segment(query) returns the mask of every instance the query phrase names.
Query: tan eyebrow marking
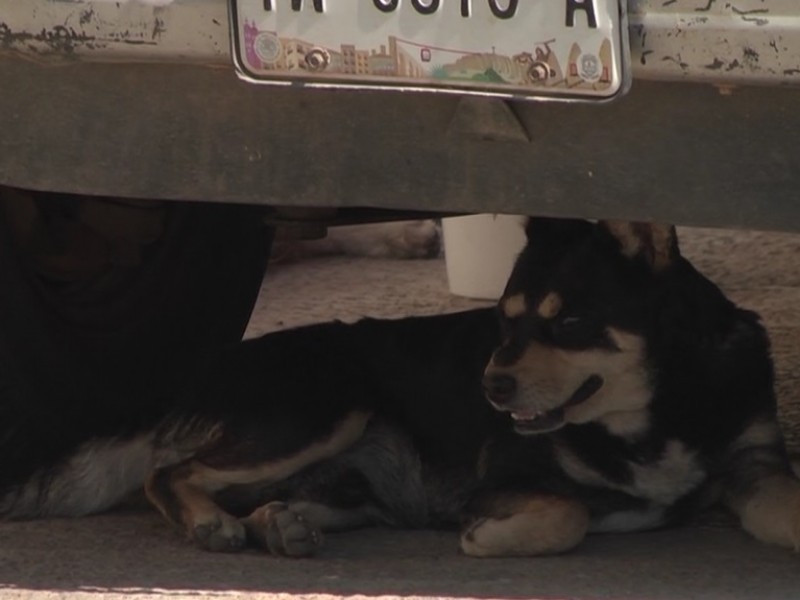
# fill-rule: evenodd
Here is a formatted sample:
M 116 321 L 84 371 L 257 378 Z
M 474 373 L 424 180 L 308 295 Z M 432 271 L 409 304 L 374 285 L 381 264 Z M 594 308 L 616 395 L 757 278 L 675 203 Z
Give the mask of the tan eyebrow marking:
M 538 314 L 543 318 L 550 319 L 554 317 L 561 311 L 563 304 L 562 298 L 556 292 L 549 292 L 539 304 L 537 308 Z
M 527 311 L 527 304 L 523 293 L 519 293 L 509 297 L 503 301 L 503 311 L 506 317 L 510 319 L 518 317 L 526 313 Z

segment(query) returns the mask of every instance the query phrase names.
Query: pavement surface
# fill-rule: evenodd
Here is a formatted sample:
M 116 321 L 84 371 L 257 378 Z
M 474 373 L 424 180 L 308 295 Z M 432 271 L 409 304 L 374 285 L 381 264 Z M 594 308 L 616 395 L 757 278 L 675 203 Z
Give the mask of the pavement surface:
M 718 513 L 680 529 L 639 534 L 591 536 L 577 551 L 564 556 L 535 559 L 471 559 L 459 554 L 457 535 L 451 532 L 366 530 L 329 536 L 319 557 L 303 560 L 280 559 L 255 553 L 218 555 L 200 552 L 146 507 L 133 506 L 108 514 L 82 519 L 0 524 L 0 598 L 121 600 L 238 597 L 277 600 L 332 600 L 342 598 L 507 598 L 605 600 L 800 599 L 800 553 L 764 546 L 738 530 L 730 518 Z M 346 257 L 327 257 L 274 266 L 267 275 L 247 336 L 331 318 L 354 320 L 363 316 L 388 317 L 446 312 L 487 304 L 448 294 L 444 260 L 397 261 Z M 742 305 L 761 312 L 772 336 L 783 425 L 792 451 L 800 454 L 800 236 L 749 232 L 681 230 L 683 252 Z

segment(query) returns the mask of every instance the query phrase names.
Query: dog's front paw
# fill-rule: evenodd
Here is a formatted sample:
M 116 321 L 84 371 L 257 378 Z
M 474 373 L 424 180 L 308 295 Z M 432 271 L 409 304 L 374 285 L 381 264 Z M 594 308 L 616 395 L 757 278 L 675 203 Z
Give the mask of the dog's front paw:
M 739 510 L 743 527 L 760 541 L 787 547 L 800 552 L 800 480 L 786 476 L 776 476 L 760 481 L 755 492 L 743 503 Z
M 588 529 L 589 521 L 588 512 L 582 504 L 564 498 L 541 496 L 534 496 L 527 498 L 521 497 L 505 503 L 510 512 L 477 518 L 463 532 L 461 538 L 461 549 L 467 555 L 477 557 L 534 556 L 560 553 L 571 549 L 580 543 Z
M 322 533 L 301 515 L 293 511 L 284 502 L 271 502 L 257 509 L 249 516 L 243 520 L 248 535 L 254 543 L 266 549 L 273 554 L 292 557 L 308 557 L 314 555 L 322 543 Z
M 235 518 L 222 512 L 194 524 L 190 532 L 192 538 L 198 546 L 206 550 L 217 552 L 228 552 L 241 550 L 246 545 L 246 534 L 244 526 Z

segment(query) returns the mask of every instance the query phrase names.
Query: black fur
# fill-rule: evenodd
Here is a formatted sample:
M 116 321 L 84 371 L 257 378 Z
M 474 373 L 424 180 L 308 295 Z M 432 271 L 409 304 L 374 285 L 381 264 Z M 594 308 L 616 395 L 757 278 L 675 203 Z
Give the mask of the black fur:
M 529 244 L 518 260 L 503 298 L 522 295 L 528 308 L 522 315 L 504 316 L 503 310 L 484 309 L 449 315 L 388 321 L 367 319 L 353 325 L 330 323 L 276 333 L 243 343 L 211 359 L 186 376 L 180 396 L 162 415 L 152 411 L 135 423 L 114 421 L 116 436 L 107 427 L 95 429 L 104 436 L 133 439 L 137 433 L 155 431 L 154 448 L 164 451 L 182 447 L 184 461 L 166 465 L 151 478 L 151 490 L 171 520 L 185 520 L 170 491 L 185 465 L 199 465 L 221 472 L 270 464 L 298 454 L 318 440 L 325 439 L 346 416 L 358 410 L 374 414 L 363 436 L 340 454 L 307 467 L 280 481 L 261 481 L 213 488 L 216 500 L 230 512 L 245 515 L 269 501 L 308 502 L 360 513 L 363 524 L 380 522 L 404 527 L 448 526 L 501 516 L 497 495 L 515 494 L 567 498 L 585 506 L 594 525 L 611 515 L 656 512 L 643 528 L 678 522 L 706 502 L 708 488 L 719 483 L 736 498 L 746 498 L 760 479 L 777 474 L 788 477 L 789 467 L 779 435 L 763 442 L 742 445 L 739 438 L 757 421 L 774 423 L 776 410 L 767 337 L 755 314 L 739 309 L 680 255 L 673 236 L 660 248 L 657 234 L 641 235 L 642 250 L 634 257 L 620 249 L 626 243 L 609 228 L 582 221 L 533 220 L 528 226 Z M 626 332 L 642 339 L 641 378 L 647 388 L 646 427 L 626 435 L 615 433 L 605 421 L 567 422 L 551 433 L 520 436 L 508 414 L 514 406 L 494 408 L 485 398 L 485 368 L 492 360 L 502 370 L 518 364 L 531 344 L 579 355 L 591 351 L 611 360 L 622 351 L 610 330 Z M 692 468 L 664 480 L 682 491 L 664 502 L 641 482 L 677 445 L 691 457 Z M 24 512 L 10 499 L 34 472 L 47 473 L 48 482 L 68 466 L 34 456 L 6 478 L 6 514 L 36 515 L 36 507 Z M 562 305 L 556 318 L 544 318 L 534 309 L 547 293 L 557 293 Z M 566 455 L 597 477 L 582 480 L 563 466 Z M 70 434 L 57 447 L 78 449 Z M 660 251 L 669 265 L 652 266 Z M 38 483 L 46 497 L 48 483 Z

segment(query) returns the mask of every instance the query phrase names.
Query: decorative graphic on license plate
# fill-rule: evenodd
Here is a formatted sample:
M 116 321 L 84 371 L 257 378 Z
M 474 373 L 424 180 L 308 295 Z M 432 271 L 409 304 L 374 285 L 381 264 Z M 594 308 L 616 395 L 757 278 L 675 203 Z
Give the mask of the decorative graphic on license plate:
M 240 68 L 246 77 L 258 79 L 288 79 L 335 84 L 394 85 L 536 94 L 543 91 L 550 95 L 611 97 L 623 87 L 622 59 L 625 52 L 615 0 L 408 0 L 234 0 Z M 530 23 L 545 23 L 550 37 L 535 38 L 538 31 L 526 26 Z

